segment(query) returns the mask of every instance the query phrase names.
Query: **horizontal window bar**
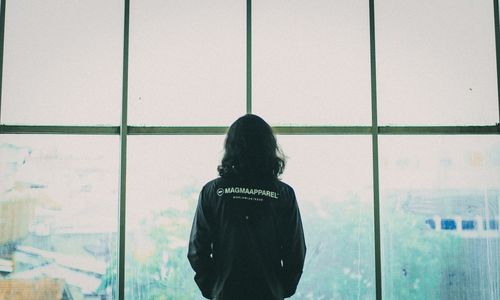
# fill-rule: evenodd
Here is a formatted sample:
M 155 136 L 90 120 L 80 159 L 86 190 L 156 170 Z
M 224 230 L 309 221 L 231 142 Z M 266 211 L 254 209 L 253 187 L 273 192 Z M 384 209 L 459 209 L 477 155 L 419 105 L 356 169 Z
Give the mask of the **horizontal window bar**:
M 172 126 L 149 126 L 145 127 L 133 126 L 128 126 L 128 134 L 131 135 L 224 135 L 227 131 L 228 127 L 220 126 L 182 126 L 178 127 Z
M 378 134 L 383 135 L 422 135 L 487 134 L 500 134 L 500 124 L 487 126 L 378 126 Z M 120 126 L 74 126 L 20 125 L 0 125 L 0 134 L 63 134 L 116 135 L 120 133 Z M 128 135 L 223 135 L 227 132 L 228 127 L 222 126 L 128 126 Z M 368 135 L 372 134 L 372 126 L 274 126 L 273 129 L 276 134 L 283 135 Z
M 0 125 L 0 134 L 78 134 L 101 135 L 118 135 L 120 131 L 120 126 L 72 126 L 42 125 Z
M 497 125 L 487 126 L 379 126 L 379 134 L 384 135 L 410 135 L 414 134 L 419 135 L 441 135 L 464 134 L 500 134 L 500 126 L 498 123 Z
M 289 135 L 339 135 L 362 134 L 371 134 L 371 126 L 276 126 L 272 128 L 276 134 Z

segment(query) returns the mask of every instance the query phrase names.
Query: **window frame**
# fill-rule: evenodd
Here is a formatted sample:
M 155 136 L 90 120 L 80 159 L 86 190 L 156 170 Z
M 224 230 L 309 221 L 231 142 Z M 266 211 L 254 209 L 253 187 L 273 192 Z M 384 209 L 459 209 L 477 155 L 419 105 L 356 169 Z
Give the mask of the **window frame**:
M 371 92 L 371 107 L 372 119 L 371 126 L 273 126 L 276 135 L 370 135 L 372 139 L 374 239 L 375 267 L 375 292 L 377 300 L 382 300 L 381 242 L 379 184 L 379 168 L 378 139 L 379 135 L 500 135 L 500 78 L 500 40 L 499 1 L 493 0 L 495 37 L 497 88 L 499 123 L 483 126 L 379 126 L 377 118 L 377 86 L 375 28 L 375 0 L 369 0 L 370 64 Z M 3 124 L 1 117 L 2 87 L 5 16 L 7 0 L 2 0 L 0 7 L 0 134 L 50 134 L 73 135 L 119 135 L 120 141 L 120 165 L 118 227 L 118 281 L 118 299 L 125 299 L 124 291 L 125 265 L 126 191 L 127 139 L 128 135 L 224 135 L 229 127 L 223 126 L 130 126 L 127 121 L 128 101 L 128 83 L 130 0 L 124 0 L 123 57 L 121 118 L 120 126 L 101 126 L 13 125 Z M 246 113 L 252 113 L 252 0 L 246 0 Z

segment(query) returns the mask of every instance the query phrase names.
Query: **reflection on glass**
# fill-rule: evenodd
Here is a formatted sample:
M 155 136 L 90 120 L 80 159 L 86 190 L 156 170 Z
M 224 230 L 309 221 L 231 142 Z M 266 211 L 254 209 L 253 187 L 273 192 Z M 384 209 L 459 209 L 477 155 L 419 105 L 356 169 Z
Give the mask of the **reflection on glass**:
M 253 42 L 253 103 L 254 111 L 273 124 L 313 124 L 317 125 L 340 124 L 358 125 L 371 123 L 370 104 L 370 82 L 368 2 L 359 0 L 333 1 L 262 0 L 253 2 L 252 10 Z
M 0 137 L 0 299 L 9 299 L 13 295 L 19 295 L 20 299 L 84 299 L 114 299 L 116 271 L 113 267 L 116 251 L 118 164 L 116 153 L 118 138 L 100 137 L 53 136 L 4 136 Z
M 472 136 L 421 136 L 417 137 L 384 137 L 380 139 L 380 169 L 382 228 L 382 262 L 384 299 L 500 299 L 500 233 L 499 229 L 500 203 L 500 140 L 496 137 Z
M 200 299 L 201 295 L 193 279 L 194 274 L 187 259 L 187 248 L 189 235 L 199 193 L 204 184 L 217 176 L 216 168 L 221 157 L 224 136 L 193 136 L 138 137 L 134 136 L 129 138 L 127 192 L 127 226 L 125 278 L 125 287 L 126 299 Z
M 294 187 L 301 212 L 308 250 L 303 275 L 296 294 L 292 299 L 375 299 L 374 253 L 373 226 L 371 141 L 369 137 L 345 137 L 279 136 L 279 141 L 288 158 L 288 163 L 282 179 Z
M 380 123 L 389 124 L 451 124 L 495 124 L 498 120 L 498 105 L 495 60 L 495 39 L 493 1 L 444 0 L 439 1 L 427 0 L 418 1 L 406 0 L 386 0 L 376 2 L 377 68 L 377 85 Z
M 130 49 L 129 121 L 133 124 L 160 125 L 191 125 L 195 124 L 214 125 L 227 125 L 245 111 L 245 1 L 222 0 L 204 1 L 198 0 L 190 1 L 142 0 L 131 2 Z
M 121 99 L 123 15 L 123 1 L 118 0 L 102 1 L 98 0 L 76 1 L 44 0 L 46 1 L 17 0 L 6 3 L 5 43 L 2 100 L 2 122 L 12 124 L 91 124 L 118 124 Z

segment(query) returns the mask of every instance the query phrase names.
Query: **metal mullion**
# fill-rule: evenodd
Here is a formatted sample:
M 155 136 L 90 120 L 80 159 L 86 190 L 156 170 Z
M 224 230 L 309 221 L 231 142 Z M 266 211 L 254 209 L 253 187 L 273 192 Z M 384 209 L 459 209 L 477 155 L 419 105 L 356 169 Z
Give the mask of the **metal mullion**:
M 3 0 L 0 7 L 1 12 L 0 13 L 0 125 L 1 123 L 2 94 L 3 80 L 3 67 L 4 45 L 5 23 L 5 17 L 6 1 L 8 0 Z
M 500 125 L 480 126 L 379 126 L 375 125 L 373 126 L 277 126 L 273 127 L 274 132 L 278 134 L 316 135 L 318 134 L 329 135 L 378 135 L 405 135 L 479 135 L 500 134 Z
M 71 126 L 49 125 L 0 125 L 0 134 L 66 134 L 71 135 L 75 134 L 80 135 L 115 135 L 119 134 L 120 130 L 119 126 Z
M 371 134 L 371 126 L 274 126 L 273 130 L 276 134 L 285 135 L 367 135 Z
M 487 134 L 500 134 L 500 125 L 492 125 L 488 126 L 378 126 L 378 134 L 381 135 L 448 135 L 473 135 L 478 134 L 482 135 Z
M 252 113 L 252 0 L 247 0 L 246 3 L 246 113 Z
M 227 131 L 228 127 L 222 126 L 128 126 L 128 134 L 131 135 L 224 135 Z
M 500 125 L 491 125 L 489 126 L 378 126 L 377 135 L 479 135 L 500 134 Z M 121 133 L 120 126 L 75 126 L 53 125 L 0 125 L 0 134 L 46 134 L 89 135 L 117 135 Z M 227 131 L 228 127 L 224 126 L 127 126 L 126 131 L 128 135 L 224 135 Z M 273 130 L 276 134 L 283 135 L 372 135 L 372 126 L 273 126 Z
M 218 135 L 225 134 L 229 127 L 221 126 L 158 126 L 128 126 L 129 135 Z M 276 134 L 285 135 L 338 135 L 336 134 L 346 135 L 371 134 L 371 126 L 273 126 L 273 130 Z
M 126 220 L 126 186 L 127 152 L 127 138 L 128 134 L 127 119 L 127 114 L 128 106 L 127 102 L 128 98 L 128 74 L 129 38 L 130 0 L 124 0 L 124 24 L 123 47 L 123 65 L 122 98 L 121 123 L 120 128 L 120 183 L 119 206 L 118 212 L 119 216 L 118 232 L 119 236 L 118 245 L 118 300 L 124 300 L 125 296 L 125 256 Z
M 499 124 L 500 122 L 500 24 L 499 7 L 498 0 L 493 0 L 494 15 L 495 37 L 496 62 L 497 80 L 497 94 L 498 100 L 499 120 Z
M 375 9 L 374 0 L 369 0 L 369 19 L 370 41 L 371 93 L 372 131 L 372 136 L 373 186 L 373 198 L 374 228 L 374 241 L 375 263 L 375 285 L 376 299 L 381 300 L 382 296 L 381 243 L 380 210 L 379 182 L 378 143 L 378 132 L 379 130 L 377 116 L 377 93 L 376 68 L 375 17 Z
M 288 126 L 273 126 L 273 130 L 276 134 L 283 135 L 373 135 L 374 129 L 377 135 L 473 135 L 500 134 L 500 125 L 476 126 L 375 126 L 297 126 L 292 125 Z M 128 126 L 128 135 L 221 135 L 227 132 L 228 127 L 224 126 Z

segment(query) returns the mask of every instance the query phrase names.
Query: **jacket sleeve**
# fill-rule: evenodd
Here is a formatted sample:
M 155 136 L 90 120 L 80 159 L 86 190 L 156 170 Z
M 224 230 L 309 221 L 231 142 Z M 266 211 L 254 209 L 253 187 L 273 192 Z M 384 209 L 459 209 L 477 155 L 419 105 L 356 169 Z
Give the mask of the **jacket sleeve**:
M 282 255 L 283 269 L 283 282 L 285 297 L 289 297 L 295 294 L 297 286 L 301 277 L 303 269 L 306 252 L 306 247 L 301 218 L 294 191 L 291 189 L 290 193 L 291 207 L 286 216 L 287 220 L 285 228 L 285 233 L 283 243 Z
M 207 205 L 208 200 L 205 189 L 205 186 L 200 193 L 197 207 L 192 226 L 189 243 L 188 254 L 188 259 L 195 273 L 194 279 L 204 297 L 208 299 L 213 298 L 212 292 L 215 278 L 214 273 L 214 265 L 212 257 L 212 241 L 213 243 L 210 221 L 210 212 Z

